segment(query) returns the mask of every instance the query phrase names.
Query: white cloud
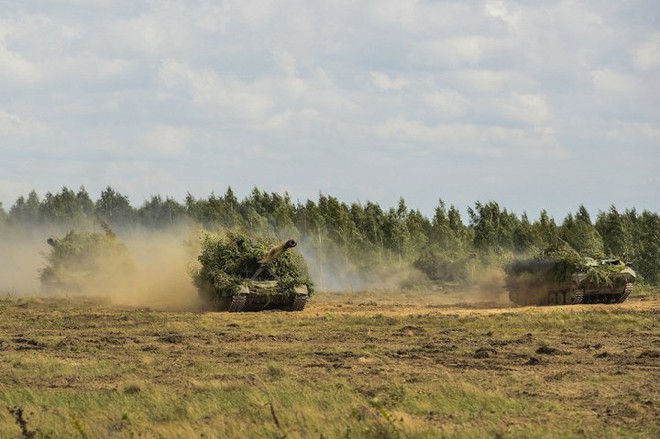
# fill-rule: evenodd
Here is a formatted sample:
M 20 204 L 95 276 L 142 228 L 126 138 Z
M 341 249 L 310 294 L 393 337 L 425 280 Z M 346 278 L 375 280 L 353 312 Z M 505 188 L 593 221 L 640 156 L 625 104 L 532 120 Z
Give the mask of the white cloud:
M 163 197 L 173 195 L 173 192 L 179 192 L 179 185 L 181 180 L 181 176 L 176 174 L 168 168 L 147 160 L 128 160 L 126 161 L 114 161 L 105 165 L 100 170 L 110 185 L 121 193 L 134 194 L 140 194 L 140 196 L 135 196 L 130 197 L 132 204 L 139 206 L 152 195 L 161 194 Z M 163 188 L 168 188 L 167 192 Z
M 245 20 L 251 27 L 259 27 L 265 24 L 271 17 L 273 4 L 271 0 L 260 0 L 240 1 L 240 0 L 234 3 Z
M 501 99 L 502 104 L 500 108 L 503 114 L 515 121 L 526 123 L 530 125 L 542 127 L 547 124 L 551 114 L 548 104 L 544 96 L 527 93 L 513 93 L 508 100 Z
M 6 81 L 10 82 L 30 84 L 35 84 L 42 80 L 42 74 L 36 64 L 27 60 L 20 54 L 12 51 L 7 48 L 5 43 L 0 40 L 0 77 Z
M 401 90 L 409 84 L 409 81 L 403 78 L 392 78 L 385 73 L 375 71 L 371 71 L 370 74 L 372 83 L 378 87 L 385 90 Z
M 66 149 L 63 137 L 46 124 L 37 120 L 20 116 L 12 113 L 0 110 L 0 153 L 26 153 L 39 154 L 40 152 L 49 154 L 56 153 L 60 153 Z M 55 145 L 50 145 L 51 141 L 60 141 Z
M 503 47 L 503 42 L 493 38 L 477 35 L 462 36 L 445 38 L 437 38 L 425 40 L 414 46 L 411 55 L 413 61 L 422 65 L 437 66 L 448 68 L 468 68 L 476 66 L 480 63 L 485 54 L 490 54 L 499 50 Z
M 147 131 L 144 135 L 144 141 L 146 146 L 152 151 L 166 155 L 172 155 L 177 156 L 183 154 L 188 149 L 192 136 L 191 130 L 186 127 L 164 126 L 158 126 Z
M 507 1 L 501 0 L 487 0 L 484 5 L 484 13 L 488 16 L 495 17 L 504 21 L 513 29 L 518 29 L 523 18 L 520 9 Z
M 394 26 L 402 28 L 406 30 L 410 30 L 414 29 L 417 17 L 419 2 L 416 0 L 380 0 L 373 3 L 371 11 L 377 23 L 386 26 Z
M 317 110 L 313 109 L 304 109 L 300 111 L 287 110 L 276 114 L 269 118 L 264 127 L 270 130 L 287 130 L 306 131 L 311 130 L 316 126 L 323 124 L 321 117 L 321 113 Z
M 125 47 L 129 47 L 147 53 L 156 53 L 165 48 L 165 45 L 176 44 L 176 38 L 173 38 L 171 34 L 175 31 L 176 27 L 170 27 L 164 18 L 153 15 L 144 14 L 138 17 L 129 18 L 114 25 L 114 33 L 118 41 L 122 42 Z
M 660 151 L 660 126 L 651 123 L 637 122 L 618 122 L 603 128 L 604 137 L 616 144 L 623 144 L 624 142 L 633 143 L 645 143 L 651 145 L 658 151 Z M 660 157 L 656 157 L 652 158 L 660 165 Z
M 213 3 L 203 2 L 199 13 L 197 17 L 196 22 L 200 29 L 210 33 L 219 33 L 225 31 L 230 21 L 228 12 L 225 7 Z
M 415 149 L 416 144 L 425 144 L 424 148 L 431 148 L 435 150 L 446 151 L 463 152 L 482 157 L 514 157 L 520 154 L 535 157 L 564 157 L 566 153 L 565 149 L 559 144 L 552 129 L 544 128 L 537 128 L 527 129 L 496 126 L 484 126 L 473 124 L 450 123 L 435 125 L 428 125 L 420 121 L 410 120 L 399 117 L 374 126 L 372 131 L 383 141 L 397 141 L 406 150 Z
M 456 82 L 466 89 L 470 90 L 474 93 L 482 93 L 487 94 L 500 92 L 508 88 L 515 87 L 516 84 L 524 86 L 526 81 L 522 83 L 518 82 L 517 73 L 513 72 L 484 69 L 466 69 L 452 74 Z
M 17 116 L 4 111 L 0 111 L 0 130 L 5 133 L 10 130 L 14 130 L 22 124 L 21 118 Z
M 466 115 L 470 106 L 470 102 L 468 98 L 453 90 L 435 90 L 425 94 L 424 95 L 424 101 L 432 108 L 438 112 L 440 116 L 444 116 L 452 118 Z
M 422 204 L 429 191 L 415 170 L 425 166 L 437 187 L 459 187 L 453 193 L 471 203 L 485 186 L 474 175 L 491 175 L 501 179 L 502 203 L 519 200 L 522 185 L 514 171 L 543 165 L 556 171 L 537 180 L 565 181 L 564 176 L 597 174 L 597 169 L 585 169 L 576 158 L 592 157 L 597 148 L 631 151 L 632 160 L 623 161 L 603 153 L 603 165 L 630 173 L 634 185 L 660 158 L 647 152 L 658 145 L 658 80 L 660 40 L 651 5 L 621 2 L 487 0 L 475 2 L 435 2 L 408 0 L 334 1 L 305 2 L 298 0 L 215 1 L 202 0 L 154 2 L 70 0 L 53 5 L 34 0 L 8 3 L 0 14 L 0 149 L 4 180 L 59 190 L 64 173 L 50 168 L 36 174 L 29 165 L 44 157 L 82 170 L 101 187 L 120 181 L 138 169 L 158 176 L 153 182 L 132 180 L 126 191 L 171 193 L 211 189 L 215 184 L 251 187 L 258 183 L 270 190 L 284 186 L 300 194 L 325 192 L 351 199 L 357 187 L 363 199 L 412 192 Z M 264 166 L 263 172 L 253 172 L 255 151 L 262 153 L 262 161 L 284 163 L 300 171 L 284 176 Z M 393 168 L 399 168 L 398 186 L 388 186 L 379 179 Z M 447 180 L 434 169 L 460 167 L 466 171 Z M 603 200 L 609 196 L 598 189 L 592 196 Z M 218 184 L 218 172 L 228 181 Z
M 286 75 L 292 77 L 296 77 L 298 73 L 297 67 L 297 63 L 295 57 L 290 53 L 283 51 L 277 51 L 274 53 L 274 57 L 278 65 Z
M 268 116 L 274 105 L 273 100 L 266 89 L 268 84 L 257 82 L 250 83 L 234 78 L 226 78 L 209 69 L 195 69 L 187 65 L 174 60 L 168 60 L 161 66 L 160 80 L 162 85 L 167 89 L 180 89 L 191 96 L 195 102 L 203 106 L 220 109 L 228 116 L 236 116 L 250 123 L 259 123 L 264 121 Z
M 649 39 L 643 42 L 635 49 L 634 56 L 635 67 L 643 71 L 653 71 L 660 70 L 660 33 L 652 34 Z
M 635 92 L 637 87 L 637 80 L 632 76 L 628 75 L 609 69 L 601 69 L 590 72 L 593 83 L 597 90 L 617 95 L 629 95 Z

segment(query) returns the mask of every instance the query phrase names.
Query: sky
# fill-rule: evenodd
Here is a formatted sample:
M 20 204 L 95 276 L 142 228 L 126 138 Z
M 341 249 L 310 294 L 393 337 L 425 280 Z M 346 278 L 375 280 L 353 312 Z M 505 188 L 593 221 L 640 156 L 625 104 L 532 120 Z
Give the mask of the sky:
M 34 189 L 40 194 L 84 186 L 95 200 L 108 185 L 128 196 L 136 208 L 155 193 L 182 201 L 188 192 L 198 198 L 224 193 L 229 185 L 241 199 L 255 187 L 270 192 L 288 192 L 294 201 L 316 200 L 321 192 L 349 203 L 373 201 L 388 209 L 403 196 L 408 206 L 431 216 L 439 198 L 463 210 L 477 201 L 495 201 L 510 210 L 536 217 L 542 208 L 558 219 L 584 205 L 593 213 L 615 206 L 660 211 L 660 4 L 655 0 L 606 1 L 494 0 L 435 1 L 411 0 L 315 1 L 263 0 L 0 0 L 0 200 L 7 211 L 18 197 Z

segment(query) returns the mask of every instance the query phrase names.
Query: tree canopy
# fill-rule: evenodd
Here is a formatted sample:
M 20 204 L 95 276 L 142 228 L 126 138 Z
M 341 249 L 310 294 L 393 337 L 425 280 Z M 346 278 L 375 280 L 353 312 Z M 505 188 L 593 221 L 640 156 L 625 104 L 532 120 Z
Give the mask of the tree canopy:
M 237 198 L 230 186 L 223 195 L 210 194 L 207 198 L 196 198 L 189 193 L 182 204 L 173 198 L 154 195 L 137 208 L 132 206 L 128 197 L 108 186 L 94 202 L 83 186 L 74 191 L 65 187 L 58 193 L 48 193 L 41 199 L 34 190 L 26 196 L 21 195 L 7 211 L 0 205 L 0 233 L 5 233 L 13 227 L 25 227 L 48 223 L 74 228 L 100 221 L 107 223 L 115 229 L 138 227 L 161 229 L 183 221 L 197 223 L 210 230 L 233 230 L 271 236 L 280 239 L 296 238 L 323 264 L 342 264 L 354 267 L 357 273 L 366 266 L 415 266 L 435 278 L 467 282 L 472 265 L 506 261 L 517 255 L 529 256 L 561 241 L 584 256 L 600 257 L 605 256 L 618 257 L 632 263 L 646 282 L 660 284 L 660 216 L 654 212 L 629 209 L 621 212 L 612 206 L 606 211 L 597 213 L 595 223 L 583 205 L 558 222 L 543 209 L 533 221 L 525 211 L 520 215 L 506 209 L 494 201 L 477 201 L 467 209 L 467 224 L 463 220 L 458 209 L 440 199 L 431 219 L 408 206 L 402 197 L 394 207 L 384 208 L 373 202 L 348 204 L 330 195 L 320 194 L 317 200 L 293 201 L 288 193 L 269 193 L 256 188 L 242 200 Z

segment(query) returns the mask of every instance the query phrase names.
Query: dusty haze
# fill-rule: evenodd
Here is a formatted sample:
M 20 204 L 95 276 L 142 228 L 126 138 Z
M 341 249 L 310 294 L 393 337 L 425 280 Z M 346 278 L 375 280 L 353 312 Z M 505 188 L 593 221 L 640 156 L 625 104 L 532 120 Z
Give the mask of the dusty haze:
M 108 262 L 112 283 L 83 283 L 82 290 L 68 294 L 106 297 L 116 304 L 136 306 L 147 306 L 159 309 L 195 309 L 199 306 L 197 292 L 192 283 L 188 270 L 196 263 L 196 229 L 183 225 L 163 231 L 143 230 L 120 231 L 116 233 L 119 240 L 126 245 L 133 260 L 134 269 L 129 272 L 122 272 L 113 267 L 120 265 Z M 22 229 L 3 234 L 0 239 L 0 292 L 16 295 L 45 295 L 41 288 L 39 276 L 47 261 L 46 256 L 51 249 L 46 242 L 47 237 L 62 237 L 67 233 L 50 227 L 37 227 L 28 229 Z
M 185 223 L 165 230 L 135 229 L 116 231 L 117 238 L 126 245 L 131 256 L 134 269 L 129 272 L 116 268 L 123 265 L 109 262 L 103 266 L 112 272 L 108 274 L 112 282 L 89 279 L 79 291 L 59 294 L 104 297 L 117 304 L 166 310 L 199 310 L 202 306 L 189 272 L 198 264 L 197 259 L 201 229 Z M 464 289 L 457 293 L 456 287 L 434 285 L 418 270 L 405 264 L 399 267 L 388 267 L 374 266 L 367 269 L 358 269 L 343 258 L 316 258 L 303 241 L 295 251 L 300 251 L 307 261 L 311 276 L 318 290 L 342 292 L 373 291 L 398 291 L 405 289 L 424 295 L 429 303 L 478 303 L 482 302 L 502 304 L 509 302 L 504 295 L 502 271 L 496 268 L 481 269 L 473 274 L 473 287 Z M 0 236 L 0 292 L 14 295 L 39 296 L 53 294 L 42 291 L 39 276 L 47 261 L 46 256 L 51 250 L 45 240 L 49 237 L 63 237 L 69 229 L 42 226 L 5 231 Z

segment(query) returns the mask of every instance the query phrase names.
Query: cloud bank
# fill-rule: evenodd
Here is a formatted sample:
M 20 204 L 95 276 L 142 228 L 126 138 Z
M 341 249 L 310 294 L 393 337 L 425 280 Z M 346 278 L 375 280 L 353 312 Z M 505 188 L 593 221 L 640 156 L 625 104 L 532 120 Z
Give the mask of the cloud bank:
M 582 203 L 596 210 L 611 205 L 660 210 L 660 32 L 657 27 L 660 11 L 654 2 L 543 1 L 535 2 L 494 0 L 451 2 L 413 0 L 345 1 L 127 1 L 27 0 L 6 5 L 0 13 L 0 199 L 7 210 L 18 195 L 35 188 L 41 193 L 84 184 L 93 196 L 109 184 L 138 204 L 157 192 L 182 200 L 187 192 L 200 197 L 231 185 L 238 195 L 247 195 L 253 186 L 270 191 L 288 191 L 294 199 L 315 198 L 320 191 L 350 202 L 372 200 L 390 207 L 402 195 L 409 205 L 430 213 L 440 197 L 463 208 L 476 200 L 493 199 L 514 210 L 534 213 L 545 207 L 558 217 Z

